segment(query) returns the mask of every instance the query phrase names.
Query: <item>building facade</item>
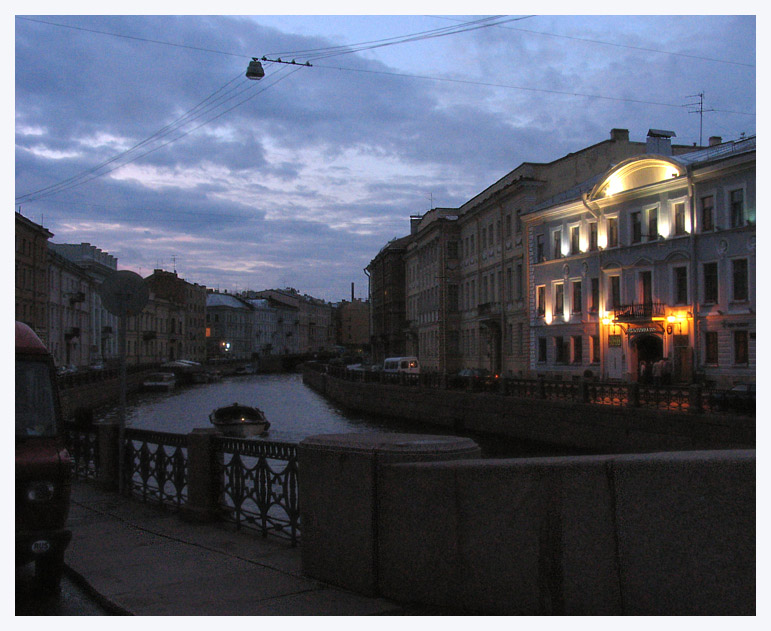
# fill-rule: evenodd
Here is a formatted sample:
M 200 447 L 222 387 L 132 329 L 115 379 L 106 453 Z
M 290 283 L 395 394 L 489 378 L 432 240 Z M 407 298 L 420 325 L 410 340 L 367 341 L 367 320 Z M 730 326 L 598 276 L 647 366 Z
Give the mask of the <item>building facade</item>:
M 178 277 L 177 273 L 156 269 L 145 281 L 156 300 L 163 300 L 168 303 L 169 315 L 168 349 L 169 360 L 182 359 L 203 362 L 206 358 L 206 305 L 207 291 L 206 287 L 188 282 Z
M 712 147 L 674 156 L 666 141 L 672 133 L 652 130 L 651 152 L 623 161 L 572 190 L 572 200 L 544 204 L 522 217 L 528 238 L 529 322 L 530 327 L 529 372 L 574 379 L 588 373 L 607 379 L 688 383 L 698 380 L 725 387 L 738 381 L 755 380 L 755 138 L 725 144 L 714 138 Z
M 48 326 L 49 322 L 48 309 L 49 294 L 48 271 L 48 240 L 54 236 L 50 231 L 28 219 L 19 213 L 15 213 L 15 319 L 31 327 L 45 344 L 49 342 Z
M 99 361 L 92 354 L 92 341 L 91 316 L 95 294 L 95 288 L 92 280 L 81 267 L 49 249 L 48 254 L 48 269 L 47 273 L 49 285 L 48 308 L 49 321 L 48 326 L 48 348 L 58 366 L 68 366 L 83 367 Z
M 352 297 L 352 301 L 341 301 L 336 307 L 334 311 L 336 326 L 336 345 L 345 347 L 350 350 L 363 351 L 369 348 L 370 340 L 370 322 L 369 303 Z
M 118 319 L 104 308 L 98 292 L 98 288 L 108 276 L 117 270 L 117 258 L 88 243 L 72 244 L 57 244 L 51 243 L 50 247 L 53 251 L 74 263 L 84 270 L 92 280 L 95 289 L 91 304 L 90 333 L 92 362 L 102 362 L 117 358 L 119 354 L 118 343 Z
M 253 333 L 253 307 L 249 302 L 231 294 L 214 292 L 211 289 L 207 295 L 206 312 L 206 327 L 207 355 L 208 359 L 251 359 L 255 351 Z
M 412 236 L 408 236 L 390 241 L 369 264 L 365 270 L 369 278 L 370 332 L 370 343 L 373 363 L 381 364 L 386 357 L 406 356 L 407 352 L 406 348 L 407 331 L 405 253 Z
M 405 253 L 406 291 L 406 304 L 408 327 L 406 346 L 406 355 L 419 357 L 422 369 L 434 372 L 453 372 L 459 370 L 462 364 L 462 353 L 460 341 L 460 289 L 458 209 L 436 208 L 419 217 L 413 217 L 411 223 L 411 238 Z

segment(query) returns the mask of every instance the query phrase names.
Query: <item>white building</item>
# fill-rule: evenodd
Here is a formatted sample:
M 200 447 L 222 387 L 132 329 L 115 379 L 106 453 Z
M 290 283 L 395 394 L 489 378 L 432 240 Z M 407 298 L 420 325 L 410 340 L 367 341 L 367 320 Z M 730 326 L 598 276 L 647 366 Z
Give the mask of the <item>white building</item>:
M 725 144 L 712 138 L 710 148 L 674 156 L 668 150 L 671 133 L 651 129 L 649 153 L 624 160 L 572 192 L 563 203 L 545 203 L 523 216 L 529 251 L 530 368 L 533 373 L 576 378 L 588 370 L 605 379 L 637 380 L 642 365 L 665 359 L 671 367 L 673 381 L 688 383 L 699 378 L 720 386 L 755 379 L 755 137 Z
M 88 243 L 72 244 L 58 244 L 50 243 L 49 247 L 55 252 L 84 269 L 92 280 L 97 291 L 94 291 L 91 306 L 90 334 L 91 346 L 90 352 L 91 360 L 96 362 L 118 357 L 118 328 L 117 317 L 109 313 L 103 306 L 97 288 L 104 282 L 105 278 L 117 270 L 117 258 Z

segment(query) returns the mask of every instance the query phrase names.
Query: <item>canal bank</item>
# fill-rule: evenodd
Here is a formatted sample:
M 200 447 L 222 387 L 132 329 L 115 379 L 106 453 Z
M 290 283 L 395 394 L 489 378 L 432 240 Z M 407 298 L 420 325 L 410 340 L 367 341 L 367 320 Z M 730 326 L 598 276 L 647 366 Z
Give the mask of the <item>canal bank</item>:
M 304 383 L 320 394 L 344 408 L 363 413 L 392 417 L 405 421 L 437 426 L 458 432 L 471 432 L 596 453 L 632 453 L 639 452 L 755 448 L 755 418 L 730 415 L 706 414 L 538 399 L 491 393 L 379 383 L 356 382 L 334 376 L 311 365 L 304 365 L 302 373 Z

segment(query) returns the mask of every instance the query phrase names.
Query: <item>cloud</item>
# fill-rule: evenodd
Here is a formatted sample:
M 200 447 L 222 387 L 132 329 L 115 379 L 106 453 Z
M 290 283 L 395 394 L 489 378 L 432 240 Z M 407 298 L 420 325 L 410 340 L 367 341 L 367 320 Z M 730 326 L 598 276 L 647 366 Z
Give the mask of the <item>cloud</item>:
M 755 68 L 714 63 L 705 58 L 754 63 L 754 16 L 543 16 L 456 36 L 312 61 L 312 68 L 265 62 L 266 78 L 256 82 L 244 79 L 245 66 L 252 56 L 310 50 L 397 35 L 402 21 L 415 31 L 446 26 L 450 22 L 428 17 L 306 18 L 295 27 L 292 18 L 217 16 L 18 16 L 16 22 L 16 194 L 46 193 L 19 201 L 32 219 L 43 216 L 56 241 L 89 241 L 119 257 L 119 266 L 148 269 L 175 256 L 188 280 L 214 286 L 260 289 L 292 283 L 301 291 L 336 300 L 349 295 L 350 281 L 366 284 L 362 269 L 389 239 L 409 232 L 409 216 L 436 206 L 458 207 L 521 163 L 550 161 L 607 138 L 611 127 L 627 127 L 633 139 L 643 140 L 648 127 L 675 129 L 679 142 L 698 141 L 699 117 L 688 113 L 687 96 L 704 90 L 711 109 L 754 112 Z M 705 130 L 727 138 L 754 131 L 754 117 L 717 111 L 705 116 Z M 653 49 L 680 52 L 690 57 L 657 53 Z

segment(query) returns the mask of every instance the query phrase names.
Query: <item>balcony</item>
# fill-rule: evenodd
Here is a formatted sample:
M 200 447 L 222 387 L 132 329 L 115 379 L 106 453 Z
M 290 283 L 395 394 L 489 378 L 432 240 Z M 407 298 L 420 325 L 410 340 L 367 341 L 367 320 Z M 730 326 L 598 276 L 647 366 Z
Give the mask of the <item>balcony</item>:
M 637 303 L 626 305 L 619 305 L 614 308 L 614 321 L 628 323 L 634 322 L 649 321 L 655 318 L 663 318 L 666 314 L 666 304 L 658 302 L 649 302 L 645 303 Z

